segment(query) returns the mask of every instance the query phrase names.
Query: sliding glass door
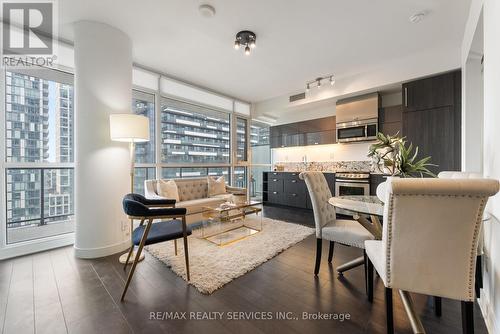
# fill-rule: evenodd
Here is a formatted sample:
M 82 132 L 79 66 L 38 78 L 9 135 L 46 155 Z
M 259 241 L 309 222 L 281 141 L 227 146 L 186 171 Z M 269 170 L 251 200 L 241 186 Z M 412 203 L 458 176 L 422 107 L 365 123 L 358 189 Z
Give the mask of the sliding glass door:
M 45 69 L 4 71 L 5 85 L 4 95 L 5 99 L 5 157 L 4 165 L 5 169 L 6 243 L 11 244 L 74 232 L 74 111 L 73 76 L 62 72 Z

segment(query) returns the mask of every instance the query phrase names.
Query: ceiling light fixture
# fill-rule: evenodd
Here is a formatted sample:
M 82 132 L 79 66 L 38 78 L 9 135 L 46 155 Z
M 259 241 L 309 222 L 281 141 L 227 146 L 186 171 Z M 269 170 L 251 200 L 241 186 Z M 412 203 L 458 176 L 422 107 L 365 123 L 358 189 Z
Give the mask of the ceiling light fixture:
M 245 55 L 249 55 L 252 49 L 256 47 L 256 34 L 250 31 L 245 30 L 237 33 L 236 35 L 234 47 L 234 48 L 239 50 L 240 46 L 244 46 L 244 49 Z
M 329 75 L 325 76 L 319 77 L 313 80 L 306 82 L 306 92 L 309 92 L 311 87 L 315 85 L 318 89 L 320 89 L 324 80 L 328 80 L 331 86 L 332 86 L 335 84 L 335 80 L 333 75 Z

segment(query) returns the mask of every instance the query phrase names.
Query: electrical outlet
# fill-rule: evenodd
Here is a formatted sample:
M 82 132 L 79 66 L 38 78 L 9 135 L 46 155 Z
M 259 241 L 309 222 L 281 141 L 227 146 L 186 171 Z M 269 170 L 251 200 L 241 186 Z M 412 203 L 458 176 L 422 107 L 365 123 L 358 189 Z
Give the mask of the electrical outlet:
M 128 230 L 128 228 L 127 230 L 128 224 L 126 220 L 122 220 L 121 223 L 121 228 L 122 232 L 124 232 Z

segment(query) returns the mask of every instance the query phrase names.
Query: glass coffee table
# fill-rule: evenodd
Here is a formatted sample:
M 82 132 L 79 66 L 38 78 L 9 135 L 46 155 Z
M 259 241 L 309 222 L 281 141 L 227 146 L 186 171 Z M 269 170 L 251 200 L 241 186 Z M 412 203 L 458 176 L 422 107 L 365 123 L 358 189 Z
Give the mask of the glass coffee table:
M 246 238 L 255 234 L 262 230 L 262 202 L 256 201 L 248 201 L 240 203 L 225 203 L 212 207 L 208 206 L 204 208 L 203 216 L 204 218 L 200 227 L 197 232 L 197 237 L 211 242 L 221 246 L 230 244 Z

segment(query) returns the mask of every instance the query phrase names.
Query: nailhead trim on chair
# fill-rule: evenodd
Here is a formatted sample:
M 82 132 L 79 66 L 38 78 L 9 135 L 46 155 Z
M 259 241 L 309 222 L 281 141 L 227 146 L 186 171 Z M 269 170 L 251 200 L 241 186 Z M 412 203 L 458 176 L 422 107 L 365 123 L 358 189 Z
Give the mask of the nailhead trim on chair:
M 389 207 L 390 209 L 388 213 L 387 222 L 387 234 L 386 255 L 386 268 L 387 282 L 388 288 L 391 288 L 391 276 L 390 263 L 391 253 L 392 235 L 392 231 L 393 205 L 394 196 L 395 195 L 391 194 L 389 200 Z
M 468 287 L 469 293 L 469 301 L 474 301 L 474 295 L 475 291 L 473 283 L 473 279 L 475 279 L 475 274 L 477 255 L 477 244 L 479 236 L 480 227 L 482 223 L 482 218 L 486 203 L 486 201 L 483 196 L 480 204 L 479 211 L 477 215 L 476 224 L 475 224 L 473 240 L 471 247 L 470 257 L 469 278 L 469 283 Z
M 446 197 L 465 197 L 482 199 L 479 208 L 476 220 L 470 254 L 469 269 L 468 277 L 469 277 L 468 287 L 469 301 L 474 301 L 474 291 L 473 280 L 475 277 L 475 267 L 476 256 L 475 252 L 477 241 L 479 236 L 479 232 L 482 221 L 482 217 L 485 207 L 486 201 L 483 196 L 463 195 L 452 195 L 430 194 L 399 194 L 396 196 L 423 196 Z M 390 208 L 387 219 L 387 229 L 386 262 L 387 287 L 391 288 L 391 279 L 390 262 L 391 254 L 392 232 L 393 204 L 394 195 L 391 193 L 388 203 Z

